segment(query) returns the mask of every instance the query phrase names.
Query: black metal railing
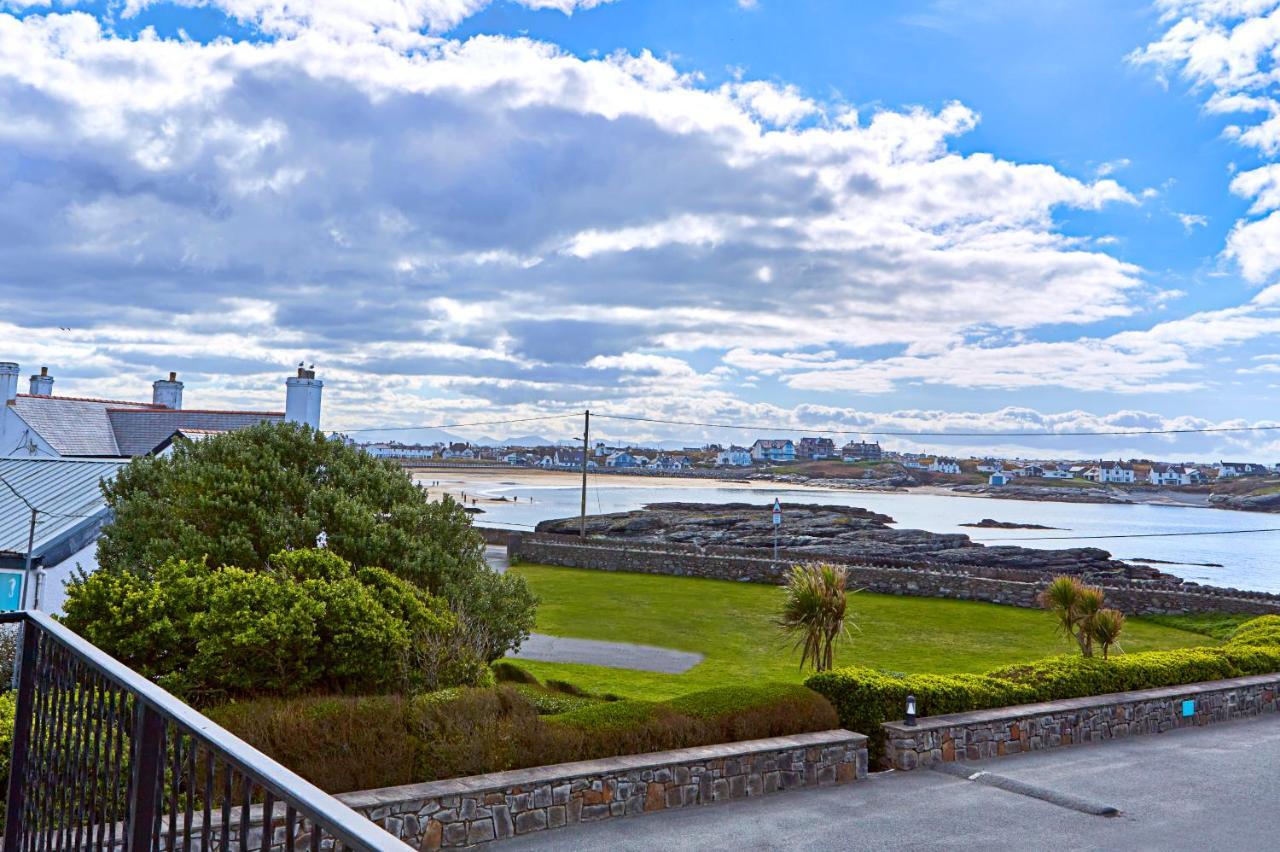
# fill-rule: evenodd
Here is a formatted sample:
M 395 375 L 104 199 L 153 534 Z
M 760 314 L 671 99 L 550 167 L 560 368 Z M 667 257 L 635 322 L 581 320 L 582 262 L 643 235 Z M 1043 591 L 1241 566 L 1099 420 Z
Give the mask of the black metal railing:
M 20 625 L 16 712 L 4 835 L 4 852 L 169 852 L 186 849 L 201 852 L 303 852 L 409 850 L 408 846 L 40 612 L 0 613 L 0 625 Z

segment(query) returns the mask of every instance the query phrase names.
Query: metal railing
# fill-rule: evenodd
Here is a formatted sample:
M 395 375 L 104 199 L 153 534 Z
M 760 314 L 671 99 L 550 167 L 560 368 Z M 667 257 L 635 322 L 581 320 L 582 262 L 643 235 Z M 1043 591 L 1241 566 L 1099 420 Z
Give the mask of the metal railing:
M 409 850 L 408 846 L 39 611 L 0 614 L 0 625 L 21 624 L 16 713 L 4 832 L 4 852 L 171 852 L 177 850 L 240 852 L 301 852 Z

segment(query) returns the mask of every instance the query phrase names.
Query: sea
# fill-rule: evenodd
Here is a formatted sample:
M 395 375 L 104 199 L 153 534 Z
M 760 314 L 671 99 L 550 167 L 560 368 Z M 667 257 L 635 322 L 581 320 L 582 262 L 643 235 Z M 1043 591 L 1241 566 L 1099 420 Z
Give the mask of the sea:
M 963 533 L 984 544 L 1053 549 L 1090 546 L 1105 549 L 1117 558 L 1162 560 L 1152 566 L 1187 580 L 1219 586 L 1280 593 L 1280 516 L 1214 509 L 1138 504 L 1099 504 L 1022 501 L 911 493 L 878 493 L 831 489 L 717 485 L 684 485 L 615 484 L 588 482 L 588 514 L 628 511 L 659 502 L 751 503 L 766 506 L 779 499 L 784 503 L 817 503 L 861 507 L 891 516 L 895 527 L 921 529 L 942 533 Z M 500 481 L 475 485 L 474 497 L 506 498 L 507 502 L 480 501 L 479 525 L 530 531 L 541 520 L 578 516 L 580 505 L 580 487 L 560 484 L 534 485 Z M 1015 530 L 963 527 L 984 518 L 1058 528 L 1053 530 Z

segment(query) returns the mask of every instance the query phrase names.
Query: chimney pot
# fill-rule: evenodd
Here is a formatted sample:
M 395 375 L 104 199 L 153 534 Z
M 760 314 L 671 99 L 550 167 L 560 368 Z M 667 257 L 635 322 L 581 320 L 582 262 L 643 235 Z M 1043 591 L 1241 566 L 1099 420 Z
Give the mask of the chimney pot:
M 171 371 L 167 380 L 163 379 L 153 382 L 153 405 L 161 406 L 167 408 L 177 410 L 182 408 L 183 383 L 177 380 L 176 372 Z
M 30 382 L 29 393 L 34 396 L 51 396 L 54 382 L 53 377 L 49 375 L 47 367 L 41 367 L 39 374 L 30 376 Z

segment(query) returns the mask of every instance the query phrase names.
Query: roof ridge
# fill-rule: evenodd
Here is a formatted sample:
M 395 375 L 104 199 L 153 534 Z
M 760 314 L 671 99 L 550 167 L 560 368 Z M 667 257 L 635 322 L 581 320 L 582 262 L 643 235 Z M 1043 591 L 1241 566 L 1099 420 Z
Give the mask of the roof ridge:
M 154 403 L 135 402 L 126 400 L 114 400 L 110 399 L 53 395 L 23 394 L 19 393 L 18 397 L 33 399 L 44 399 L 91 402 L 115 405 L 139 406 L 151 410 L 168 410 L 163 406 L 159 406 Z
M 139 413 L 202 414 L 226 414 L 272 416 L 284 416 L 285 412 L 281 411 L 271 411 L 232 409 L 192 409 L 186 408 L 174 409 L 161 406 L 157 407 L 148 406 L 142 409 L 132 409 L 128 408 L 118 409 L 108 409 L 108 411 L 119 411 Z

